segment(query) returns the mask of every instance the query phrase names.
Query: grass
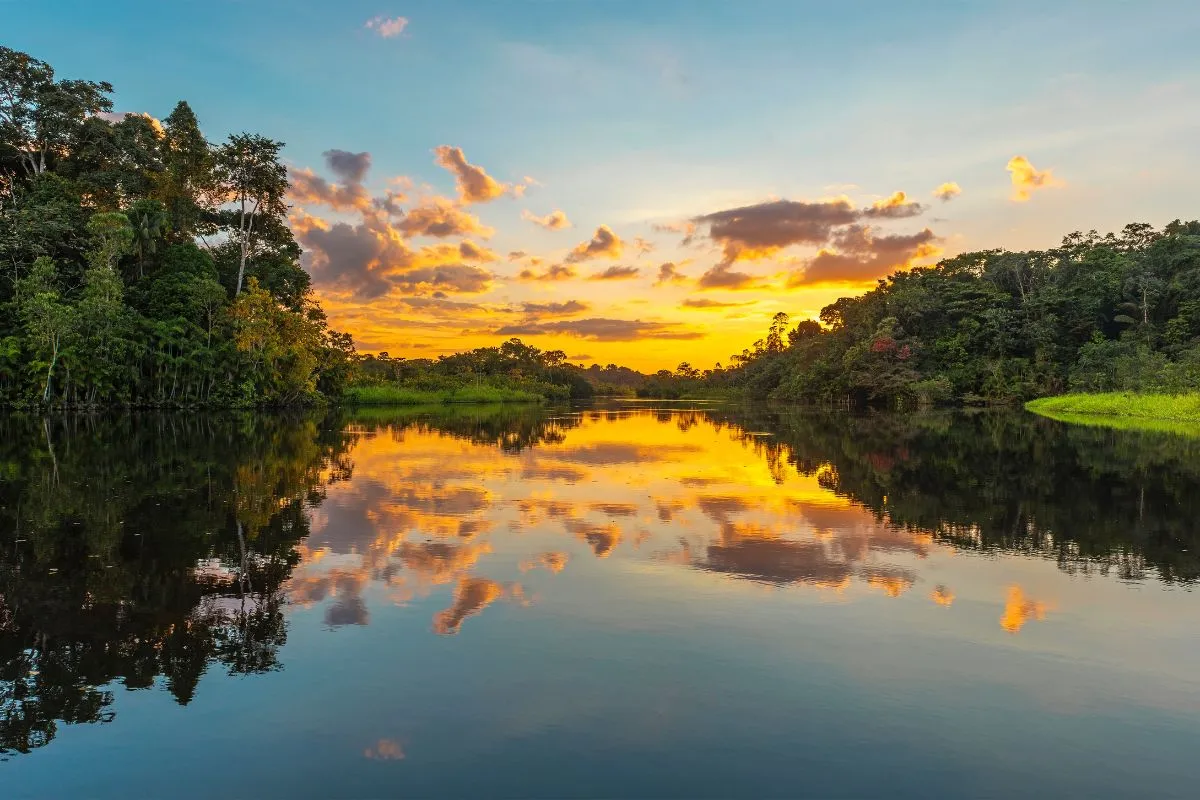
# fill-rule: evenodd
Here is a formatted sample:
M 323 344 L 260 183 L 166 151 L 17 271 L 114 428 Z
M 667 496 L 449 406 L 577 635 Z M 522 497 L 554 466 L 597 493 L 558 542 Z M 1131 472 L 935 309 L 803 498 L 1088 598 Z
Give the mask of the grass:
M 539 403 L 545 400 L 544 396 L 531 391 L 490 386 L 467 386 L 451 389 L 425 390 L 386 385 L 351 387 L 347 389 L 344 398 L 346 403 L 364 405 L 439 405 L 459 403 L 487 404 L 502 403 Z
M 1129 430 L 1147 430 L 1177 433 L 1194 436 L 1200 435 L 1200 392 L 1174 395 L 1115 392 L 1116 393 L 1070 394 L 1036 399 L 1025 404 L 1026 409 L 1037 414 L 1064 422 Z

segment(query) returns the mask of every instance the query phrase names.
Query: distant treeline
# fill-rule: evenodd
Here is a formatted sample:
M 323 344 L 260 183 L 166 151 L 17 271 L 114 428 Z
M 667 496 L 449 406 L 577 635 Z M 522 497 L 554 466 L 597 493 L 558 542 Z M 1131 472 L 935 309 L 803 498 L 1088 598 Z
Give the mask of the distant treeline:
M 640 393 L 661 396 L 693 396 L 723 391 L 754 399 L 825 403 L 848 402 L 899 406 L 954 402 L 1010 402 L 1069 390 L 1186 392 L 1200 389 L 1200 222 L 1174 221 L 1160 231 L 1147 224 L 1128 224 L 1120 234 L 1072 233 L 1054 250 L 1015 252 L 994 250 L 966 253 L 929 267 L 895 273 L 865 295 L 840 299 L 822 310 L 819 321 L 805 320 L 793 326 L 786 313 L 775 314 L 766 337 L 732 358 L 732 365 L 702 372 L 686 363 L 653 376 Z
M 299 263 L 301 251 L 286 223 L 287 170 L 278 158 L 282 143 L 254 134 L 233 134 L 220 144 L 207 142 L 189 105 L 181 101 L 162 123 L 146 115 L 113 116 L 110 83 L 57 79 L 49 64 L 0 46 L 0 403 L 11 405 L 82 406 L 290 405 L 340 396 L 353 364 L 351 338 L 330 329 Z
M 394 389 L 396 397 L 439 397 L 451 400 L 457 397 L 486 400 L 528 399 L 530 395 L 546 400 L 586 399 L 599 395 L 631 395 L 647 381 L 647 375 L 616 365 L 583 367 L 569 363 L 563 350 L 544 351 L 513 338 L 495 347 L 484 347 L 435 359 L 392 358 L 388 353 L 361 356 L 356 359 L 351 400 L 378 395 L 384 398 L 392 396 L 385 392 L 364 392 L 360 389 Z

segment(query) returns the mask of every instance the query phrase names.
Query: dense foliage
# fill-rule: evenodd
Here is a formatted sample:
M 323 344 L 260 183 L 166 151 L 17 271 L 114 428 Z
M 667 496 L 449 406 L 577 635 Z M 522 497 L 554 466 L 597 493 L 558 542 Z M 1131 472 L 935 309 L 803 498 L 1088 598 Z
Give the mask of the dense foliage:
M 758 409 L 706 409 L 704 417 L 725 422 L 771 465 L 781 483 L 786 476 L 780 465 L 791 464 L 803 474 L 817 475 L 823 487 L 872 509 L 880 518 L 912 530 L 931 532 L 935 539 L 962 549 L 1019 552 L 1053 558 L 1068 572 L 1110 572 L 1134 581 L 1155 574 L 1162 580 L 1192 583 L 1200 579 L 1200 531 L 1194 523 L 1200 508 L 1194 488 L 1200 480 L 1200 438 L 1165 433 L 1070 426 L 1007 409 L 977 409 L 900 414 L 873 412 L 854 414 L 813 409 Z M 770 438 L 747 432 L 769 430 Z
M 1138 390 L 1176 392 L 1200 389 L 1200 222 L 1173 222 L 1160 231 L 1147 224 L 1128 224 L 1119 235 L 1070 234 L 1057 249 L 1021 252 L 994 250 L 962 254 L 929 267 L 897 272 L 863 296 L 842 298 L 821 311 L 821 324 L 809 319 L 791 327 L 787 314 L 776 314 L 766 338 L 734 357 L 732 366 L 703 373 L 684 364 L 674 373 L 660 373 L 647 391 L 675 396 L 717 389 L 735 390 L 750 398 L 816 402 L 860 402 L 907 405 L 952 401 L 1008 402 L 1072 389 L 1082 391 Z
M 181 101 L 161 123 L 147 115 L 129 114 L 114 121 L 109 83 L 58 79 L 49 64 L 0 46 L 0 376 L 0 403 L 57 406 L 145 405 L 293 405 L 339 394 L 352 362 L 350 337 L 330 330 L 299 263 L 300 250 L 286 223 L 287 171 L 278 158 L 282 143 L 254 134 L 234 134 L 218 145 L 206 140 L 189 105 Z
M 567 362 L 566 355 L 562 350 L 544 351 L 513 338 L 496 347 L 486 347 L 433 359 L 391 358 L 387 352 L 359 357 L 355 363 L 354 383 L 356 388 L 393 389 L 389 392 L 354 392 L 351 399 L 359 395 L 391 397 L 397 402 L 405 402 L 405 398 L 453 399 L 458 396 L 485 401 L 538 397 L 549 400 L 581 399 L 593 396 L 598 392 L 587 371 Z

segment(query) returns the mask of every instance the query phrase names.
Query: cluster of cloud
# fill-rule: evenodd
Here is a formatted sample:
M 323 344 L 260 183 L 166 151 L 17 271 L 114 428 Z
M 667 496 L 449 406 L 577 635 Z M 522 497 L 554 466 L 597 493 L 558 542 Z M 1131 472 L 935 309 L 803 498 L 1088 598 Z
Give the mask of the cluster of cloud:
M 838 232 L 831 238 L 836 250 L 823 249 L 802 268 L 791 273 L 788 282 L 789 287 L 834 283 L 849 283 L 866 282 L 909 267 L 917 260 L 934 256 L 941 252 L 937 245 L 938 237 L 928 227 L 914 234 L 877 234 L 871 227 L 855 224 Z
M 705 230 L 710 240 L 721 248 L 723 259 L 700 277 L 696 285 L 702 289 L 748 290 L 764 286 L 763 277 L 734 268 L 736 264 L 774 258 L 787 248 L 806 245 L 818 247 L 818 254 L 803 269 L 790 275 L 789 286 L 833 282 L 859 282 L 877 278 L 934 253 L 929 244 L 937 239 L 928 228 L 912 236 L 878 235 L 866 224 L 911 218 L 922 214 L 928 207 L 910 198 L 903 190 L 858 209 L 848 197 L 816 201 L 777 200 L 710 213 L 693 218 L 687 236 L 692 237 Z
M 517 276 L 518 280 L 534 282 L 551 282 L 568 280 L 577 277 L 577 272 L 572 266 L 557 263 L 551 265 L 541 272 L 536 271 L 533 267 L 528 267 L 520 271 Z
M 719 259 L 695 278 L 681 270 L 689 261 L 613 265 L 580 274 L 581 265 L 596 260 L 640 259 L 656 250 L 656 243 L 639 235 L 624 239 L 608 225 L 598 224 L 591 237 L 549 257 L 532 256 L 519 249 L 508 253 L 507 260 L 520 266 L 499 275 L 489 266 L 501 257 L 484 245 L 496 232 L 476 215 L 473 207 L 505 197 L 521 197 L 532 179 L 506 184 L 469 160 L 460 146 L 442 145 L 433 150 L 434 162 L 454 176 L 454 196 L 420 193 L 414 198 L 412 181 L 394 177 L 381 192 L 368 189 L 372 154 L 338 149 L 324 151 L 324 176 L 309 169 L 291 170 L 292 228 L 305 251 L 304 262 L 318 287 L 335 290 L 335 296 L 365 304 L 386 295 L 392 298 L 390 313 L 408 309 L 442 317 L 523 314 L 522 322 L 501 325 L 487 334 L 568 336 L 606 342 L 651 338 L 694 339 L 705 334 L 660 320 L 576 319 L 592 307 L 578 300 L 478 303 L 452 299 L 453 295 L 484 294 L 507 280 L 548 284 L 579 280 L 606 282 L 648 278 L 653 286 L 732 291 L 826 285 L 862 286 L 940 254 L 940 238 L 927 226 L 901 233 L 890 228 L 924 214 L 931 207 L 901 190 L 862 205 L 843 195 L 816 200 L 775 199 L 650 225 L 652 231 L 679 235 L 681 245 L 720 253 Z M 1040 189 L 1064 185 L 1050 170 L 1038 170 L 1022 155 L 1008 161 L 1015 201 L 1024 201 Z M 550 232 L 574 227 L 566 212 L 556 207 L 544 216 L 522 209 L 520 217 Z M 677 307 L 682 310 L 722 310 L 754 303 L 688 298 Z M 958 182 L 947 181 L 932 189 L 930 201 L 949 202 L 963 194 Z M 307 210 L 318 205 L 337 214 L 326 220 Z M 776 262 L 770 274 L 754 263 Z M 792 248 L 811 248 L 799 257 L 787 252 Z
M 409 21 L 407 18 L 399 17 L 390 18 L 380 15 L 370 19 L 364 24 L 364 28 L 373 31 L 383 38 L 391 38 L 400 35 L 407 28 Z
M 526 302 L 521 304 L 521 310 L 528 314 L 538 316 L 570 316 L 587 311 L 591 307 L 587 303 L 575 300 L 559 302 Z
M 603 318 L 588 318 L 576 320 L 565 320 L 549 322 L 526 322 L 502 326 L 494 331 L 495 335 L 506 336 L 550 335 L 564 335 L 602 342 L 627 342 L 648 339 L 670 339 L 687 340 L 703 338 L 705 333 L 686 329 L 677 323 Z
M 688 279 L 680 270 L 678 265 L 673 262 L 664 262 L 658 268 L 657 278 L 655 282 L 656 286 L 686 283 Z
M 404 190 L 412 188 L 407 178 L 394 178 L 381 194 L 372 194 L 365 185 L 372 166 L 371 153 L 331 149 L 322 153 L 329 179 L 309 169 L 291 169 L 289 197 L 296 207 L 290 219 L 295 236 L 305 249 L 305 263 L 317 284 L 346 292 L 358 300 L 370 300 L 392 292 L 420 296 L 438 293 L 482 293 L 491 287 L 495 275 L 480 265 L 498 260 L 497 254 L 465 237 L 490 238 L 495 232 L 467 208 L 508 195 L 520 197 L 525 185 L 498 182 L 482 167 L 469 162 L 461 148 L 445 145 L 434 149 L 435 162 L 454 175 L 457 199 L 434 195 L 421 197 L 411 202 Z M 315 205 L 358 219 L 329 221 L 304 210 Z M 460 242 L 417 246 L 411 240 L 423 237 L 438 239 L 460 238 Z M 558 225 L 558 218 L 553 213 L 546 219 Z
M 641 272 L 639 268 L 634 266 L 612 266 L 600 272 L 590 275 L 588 279 L 595 281 L 620 280 L 634 279 L 640 276 Z
M 565 213 L 560 210 L 555 210 L 544 216 L 540 217 L 533 213 L 527 210 L 522 210 L 522 218 L 548 230 L 556 231 L 570 227 L 572 224 Z
M 620 238 L 609 226 L 603 224 L 598 226 L 592 238 L 588 241 L 580 243 L 566 257 L 567 262 L 576 263 L 600 257 L 612 259 L 617 259 L 622 256 L 624 244 Z
M 753 305 L 755 301 L 735 302 L 728 302 L 718 301 L 707 298 L 686 298 L 681 305 L 683 308 L 704 310 L 716 310 L 734 307 Z
M 1016 202 L 1024 202 L 1029 200 L 1034 192 L 1041 189 L 1065 186 L 1065 183 L 1052 174 L 1052 170 L 1037 170 L 1024 155 L 1017 155 L 1010 159 L 1006 167 L 1010 175 L 1012 190 L 1011 199 Z
M 527 187 L 523 184 L 513 184 L 501 183 L 488 174 L 482 167 L 468 162 L 461 148 L 446 145 L 435 148 L 436 162 L 454 175 L 461 202 L 465 204 L 488 202 L 508 194 L 519 197 L 523 195 Z
M 962 194 L 962 190 L 958 183 L 954 182 L 944 182 L 933 190 L 933 196 L 946 203 Z

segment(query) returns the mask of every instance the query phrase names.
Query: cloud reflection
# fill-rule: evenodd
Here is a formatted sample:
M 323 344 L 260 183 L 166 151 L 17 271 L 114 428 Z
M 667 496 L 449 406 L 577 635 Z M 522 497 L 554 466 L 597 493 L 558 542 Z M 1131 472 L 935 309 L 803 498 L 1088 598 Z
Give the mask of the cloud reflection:
M 703 412 L 625 409 L 545 417 L 554 435 L 537 435 L 528 446 L 512 445 L 515 430 L 542 430 L 542 425 L 503 423 L 487 434 L 484 419 L 465 425 L 426 417 L 362 425 L 353 453 L 354 477 L 331 488 L 322 508 L 313 511 L 313 550 L 306 550 L 290 584 L 293 603 L 319 605 L 329 626 L 370 623 L 370 606 L 383 598 L 395 604 L 448 603 L 432 615 L 432 631 L 446 636 L 459 632 L 466 621 L 502 600 L 526 603 L 526 587 L 502 580 L 517 570 L 536 586 L 580 557 L 617 561 L 636 560 L 780 588 L 800 585 L 848 596 L 851 591 L 899 600 L 920 583 L 925 561 L 953 557 L 956 551 L 923 530 L 900 526 L 829 489 L 836 477 L 829 464 L 789 462 L 771 437 L 747 431 Z M 1005 629 L 1016 633 L 1028 620 L 1043 619 L 1047 607 L 1013 588 L 1001 622 Z M 955 593 L 941 584 L 916 595 L 950 607 Z

